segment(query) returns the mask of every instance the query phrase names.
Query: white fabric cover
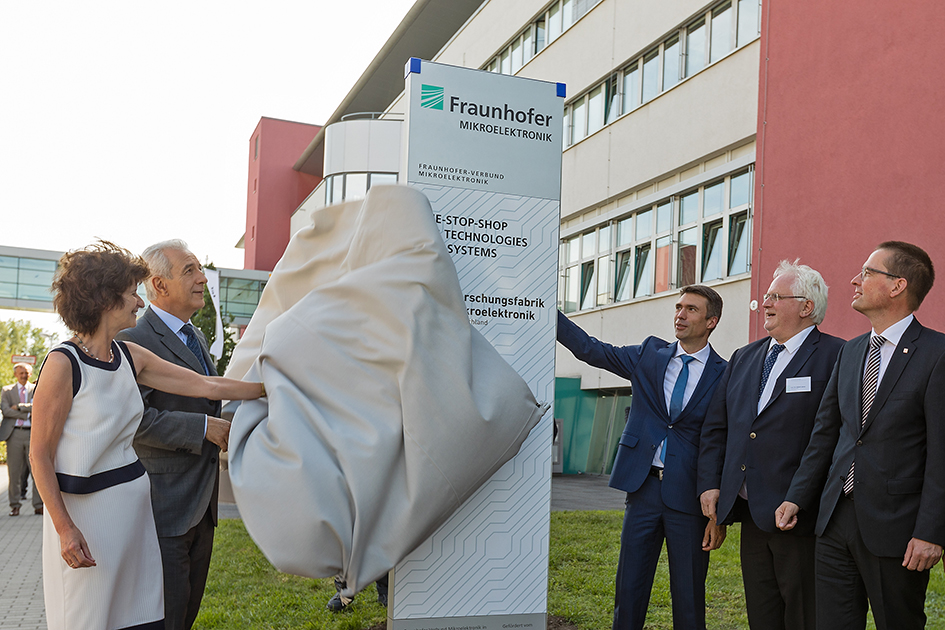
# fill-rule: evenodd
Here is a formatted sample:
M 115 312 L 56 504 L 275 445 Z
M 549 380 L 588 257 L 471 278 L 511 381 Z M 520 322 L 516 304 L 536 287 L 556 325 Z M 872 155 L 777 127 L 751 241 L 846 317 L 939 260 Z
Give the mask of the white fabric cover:
M 374 186 L 364 200 L 313 211 L 313 224 L 294 235 L 263 293 L 257 311 L 233 355 L 227 376 L 265 381 L 269 399 L 241 404 L 234 418 L 229 441 L 229 467 L 234 493 L 246 528 L 270 561 L 281 571 L 311 577 L 343 576 L 351 595 L 378 579 L 434 532 L 481 485 L 514 454 L 548 407 L 537 403 L 525 382 L 469 323 L 455 268 L 437 229 L 427 197 L 406 186 Z

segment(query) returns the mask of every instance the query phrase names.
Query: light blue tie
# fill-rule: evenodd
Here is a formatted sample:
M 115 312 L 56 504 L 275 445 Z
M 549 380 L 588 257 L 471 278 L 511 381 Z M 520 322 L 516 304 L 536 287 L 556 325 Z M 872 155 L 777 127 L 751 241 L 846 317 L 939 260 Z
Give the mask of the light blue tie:
M 689 375 L 689 363 L 696 358 L 685 354 L 679 356 L 683 363 L 681 370 L 675 382 L 670 401 L 670 421 L 675 421 L 682 411 L 684 406 L 683 403 Z M 666 443 L 666 439 L 663 440 L 660 452 L 660 461 L 665 463 Z
M 680 356 L 683 365 L 675 383 L 671 396 L 669 412 L 670 412 L 670 419 L 674 421 L 679 416 L 683 409 L 684 397 L 688 381 L 689 373 L 689 363 L 696 358 L 685 354 Z

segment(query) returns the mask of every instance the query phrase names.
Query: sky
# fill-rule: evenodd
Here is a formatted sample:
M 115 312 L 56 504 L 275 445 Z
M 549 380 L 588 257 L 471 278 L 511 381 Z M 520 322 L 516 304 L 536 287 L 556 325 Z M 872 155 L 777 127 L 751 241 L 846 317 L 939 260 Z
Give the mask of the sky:
M 157 3 L 92 0 L 77 2 L 54 0 L 50 2 L 0 2 L 0 117 L 2 124 L 0 159 L 0 245 L 63 251 L 81 247 L 102 237 L 138 253 L 150 244 L 170 238 L 183 238 L 200 260 L 222 267 L 243 268 L 243 251 L 235 248 L 245 226 L 249 138 L 261 116 L 321 125 L 330 116 L 413 4 L 413 0 L 347 0 L 343 2 L 274 0 L 264 3 L 176 0 Z M 27 319 L 48 330 L 64 331 L 55 315 L 33 315 L 20 311 L 0 310 L 0 319 Z

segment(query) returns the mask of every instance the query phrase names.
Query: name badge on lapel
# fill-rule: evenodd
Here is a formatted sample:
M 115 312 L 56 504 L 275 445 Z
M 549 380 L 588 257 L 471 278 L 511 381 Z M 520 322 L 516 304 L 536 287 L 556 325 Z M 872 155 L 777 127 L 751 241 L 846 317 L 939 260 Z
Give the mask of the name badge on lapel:
M 796 393 L 811 392 L 811 379 L 810 375 L 805 377 L 786 378 L 786 393 Z

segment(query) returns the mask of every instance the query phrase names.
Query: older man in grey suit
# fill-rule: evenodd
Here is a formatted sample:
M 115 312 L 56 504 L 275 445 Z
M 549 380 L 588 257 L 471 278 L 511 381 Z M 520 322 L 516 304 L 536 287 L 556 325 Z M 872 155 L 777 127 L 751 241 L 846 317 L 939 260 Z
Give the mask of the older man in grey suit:
M 2 408 L 2 422 L 0 422 L 0 440 L 7 442 L 7 459 L 9 479 L 8 493 L 10 505 L 10 516 L 18 516 L 20 512 L 23 482 L 29 471 L 28 462 L 31 422 L 30 417 L 34 384 L 29 382 L 32 370 L 31 365 L 24 363 L 17 363 L 14 367 L 16 382 L 3 388 L 0 397 L 0 408 Z M 32 499 L 35 514 L 43 514 L 43 505 L 42 500 L 34 484 Z
M 165 591 L 165 621 L 167 630 L 190 629 L 197 615 L 207 579 L 217 514 L 220 448 L 226 451 L 229 423 L 219 418 L 221 407 L 218 401 L 182 397 L 141 386 L 145 409 L 143 419 L 133 444 L 150 477 L 153 509 L 162 555 Z M 203 305 L 203 291 L 207 280 L 197 259 L 180 239 L 154 244 L 142 253 L 152 272 L 146 283 L 147 296 L 151 304 L 134 327 L 121 332 L 116 338 L 136 343 L 150 350 L 163 359 L 203 374 L 217 375 L 203 334 L 188 322 Z

